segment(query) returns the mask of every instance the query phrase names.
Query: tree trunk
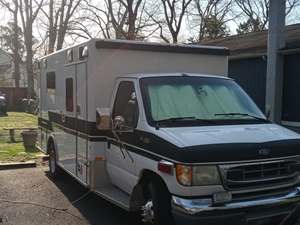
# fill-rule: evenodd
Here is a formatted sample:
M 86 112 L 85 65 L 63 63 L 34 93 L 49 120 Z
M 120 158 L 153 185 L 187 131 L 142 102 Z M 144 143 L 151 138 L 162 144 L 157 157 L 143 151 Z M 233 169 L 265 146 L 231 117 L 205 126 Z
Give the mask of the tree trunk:
M 67 29 L 68 28 L 63 27 L 63 28 L 59 30 L 57 41 L 57 48 L 55 49 L 59 50 L 63 48 L 64 40 Z
M 27 51 L 26 58 L 26 68 L 28 85 L 28 89 L 27 98 L 33 98 L 34 96 L 34 81 L 33 62 L 33 52 L 32 47 L 33 43 L 32 38 L 32 25 L 30 24 L 29 23 L 25 32 L 25 37 L 26 53 Z
M 126 39 L 131 40 L 135 40 L 135 16 L 133 10 L 133 0 L 127 1 L 128 3 L 128 31 Z
M 56 31 L 54 25 L 54 4 L 53 0 L 50 0 L 49 5 L 49 39 L 48 50 L 48 54 L 54 52 L 55 44 L 56 39 L 55 34 Z
M 177 44 L 178 42 L 178 33 L 174 32 L 172 32 L 172 39 L 174 44 Z
M 21 61 L 19 53 L 19 43 L 18 36 L 19 38 L 18 15 L 18 1 L 16 0 L 14 2 L 15 6 L 14 13 L 13 11 L 14 16 L 13 32 L 13 56 L 14 68 L 13 72 L 15 83 L 15 87 L 20 87 L 20 63 Z

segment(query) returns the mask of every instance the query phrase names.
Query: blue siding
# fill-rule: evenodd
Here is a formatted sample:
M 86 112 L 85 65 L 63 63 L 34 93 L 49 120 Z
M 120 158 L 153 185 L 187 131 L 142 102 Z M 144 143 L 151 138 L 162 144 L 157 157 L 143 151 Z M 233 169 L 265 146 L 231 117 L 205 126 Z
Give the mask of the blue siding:
M 265 112 L 265 107 L 266 85 L 266 74 L 267 62 L 261 57 L 257 58 L 251 58 L 245 59 L 229 60 L 229 76 L 235 80 L 250 96 L 262 111 Z
M 300 94 L 300 54 L 296 54 L 292 55 L 286 55 L 284 59 L 284 82 L 283 87 L 284 85 L 283 92 L 283 106 L 282 119 L 286 121 L 289 121 L 300 122 L 300 102 L 299 98 Z

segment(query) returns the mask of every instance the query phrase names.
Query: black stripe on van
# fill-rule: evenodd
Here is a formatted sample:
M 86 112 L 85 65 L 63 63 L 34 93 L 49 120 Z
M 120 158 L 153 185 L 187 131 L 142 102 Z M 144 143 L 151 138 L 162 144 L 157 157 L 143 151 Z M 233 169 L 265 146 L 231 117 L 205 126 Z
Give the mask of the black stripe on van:
M 130 151 L 153 158 L 163 158 L 184 163 L 199 163 L 222 162 L 233 162 L 255 160 L 263 160 L 300 155 L 300 139 L 281 140 L 261 143 L 229 143 L 211 144 L 183 147 L 179 147 L 154 134 L 139 130 L 135 130 L 132 132 L 122 132 L 118 133 L 118 137 L 128 151 Z M 67 118 L 67 116 L 63 122 L 54 112 L 49 113 L 50 120 L 65 128 L 66 132 L 71 129 L 76 130 L 76 124 L 81 124 L 77 131 L 82 133 L 89 141 L 113 141 L 114 143 L 118 143 L 111 131 L 101 131 L 96 129 L 96 122 L 81 121 L 75 118 Z M 262 155 L 259 153 L 261 149 L 268 149 L 269 155 Z

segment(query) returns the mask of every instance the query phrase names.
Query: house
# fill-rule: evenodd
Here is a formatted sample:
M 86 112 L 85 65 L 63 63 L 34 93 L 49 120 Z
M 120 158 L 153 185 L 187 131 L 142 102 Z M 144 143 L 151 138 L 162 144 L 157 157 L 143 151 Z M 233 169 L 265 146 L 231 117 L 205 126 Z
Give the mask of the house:
M 23 63 L 20 67 L 21 76 L 20 77 L 20 87 L 18 88 L 15 87 L 15 82 L 13 73 L 14 69 L 13 59 L 11 55 L 5 51 L 1 49 L 0 50 L 0 92 L 6 95 L 6 97 L 8 104 L 8 110 L 21 110 L 20 103 L 21 99 L 26 98 L 27 96 L 27 86 L 26 69 L 24 64 Z
M 267 61 L 267 50 L 268 30 L 260 32 L 255 32 L 242 35 L 235 35 L 220 39 L 208 41 L 201 43 L 207 45 L 224 46 L 230 48 L 229 67 L 229 76 L 237 81 L 248 93 L 264 113 L 265 109 L 266 85 Z M 284 73 L 283 94 L 282 117 L 282 124 L 287 126 L 297 131 L 300 131 L 300 101 L 296 99 L 300 93 L 300 24 L 295 24 L 293 25 L 286 26 L 286 47 L 280 50 L 280 54 L 284 57 Z
M 14 68 L 13 59 L 10 53 L 8 53 L 5 51 L 1 49 L 0 50 L 0 87 L 15 87 L 15 82 L 14 78 L 13 73 Z M 20 87 L 27 87 L 27 82 L 25 65 L 23 64 L 21 64 L 20 69 L 21 74 L 20 79 Z

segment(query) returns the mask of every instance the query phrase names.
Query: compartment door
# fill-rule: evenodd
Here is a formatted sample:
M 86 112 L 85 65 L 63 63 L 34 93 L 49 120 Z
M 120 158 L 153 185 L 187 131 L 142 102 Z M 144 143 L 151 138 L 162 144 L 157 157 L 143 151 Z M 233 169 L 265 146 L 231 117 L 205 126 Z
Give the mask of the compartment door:
M 61 88 L 60 96 L 63 96 L 57 101 L 62 101 L 58 104 L 61 104 L 61 108 L 65 108 L 59 112 L 59 119 L 61 122 L 60 124 L 54 125 L 55 137 L 58 147 L 58 155 L 59 163 L 61 163 L 64 168 L 74 175 L 76 174 L 76 138 L 77 140 L 76 134 L 76 130 L 74 125 L 75 115 L 76 117 L 75 111 L 76 97 L 75 92 L 76 94 L 76 83 L 75 66 L 69 66 L 64 69 L 65 78 L 61 81 L 64 88 Z
M 86 63 L 76 64 L 76 91 L 77 89 L 76 95 L 77 103 L 76 101 L 77 132 L 77 164 L 76 173 L 78 178 L 83 182 L 87 184 L 88 182 L 88 172 L 87 168 L 88 164 L 88 151 L 87 128 L 87 71 L 86 73 L 87 67 Z

